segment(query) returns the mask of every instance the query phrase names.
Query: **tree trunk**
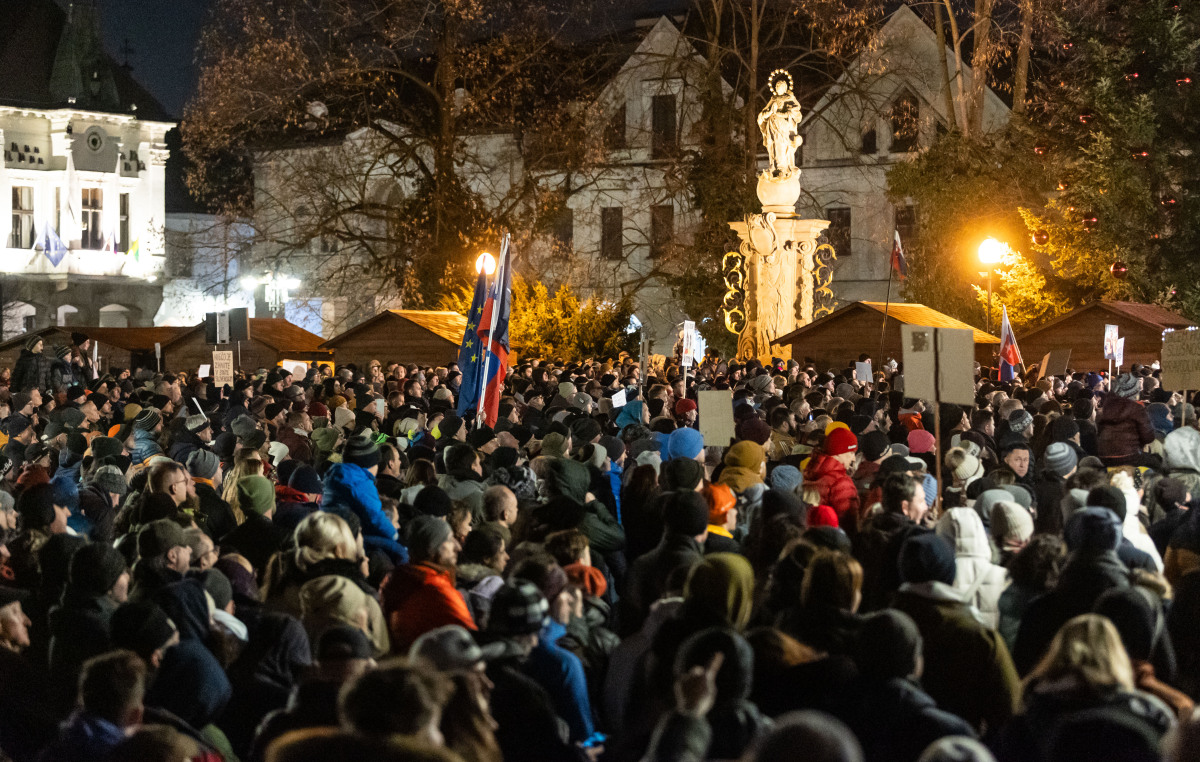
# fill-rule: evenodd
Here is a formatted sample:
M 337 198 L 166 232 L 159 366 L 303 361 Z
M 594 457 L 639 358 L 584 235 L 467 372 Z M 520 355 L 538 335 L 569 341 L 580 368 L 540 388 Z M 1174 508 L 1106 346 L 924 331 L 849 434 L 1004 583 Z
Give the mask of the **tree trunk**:
M 955 112 L 960 128 L 964 135 L 970 136 L 970 127 L 967 117 L 967 96 L 963 74 L 962 39 L 959 33 L 957 20 L 954 13 L 954 9 L 950 0 L 942 0 L 947 12 L 955 59 L 955 79 L 957 91 Z
M 1026 109 L 1026 96 L 1032 40 L 1033 14 L 1033 0 L 1020 0 L 1020 17 L 1021 29 L 1017 55 L 1013 86 L 1013 114 L 1023 114 Z
M 933 7 L 935 27 L 935 32 L 937 39 L 941 84 L 945 100 L 946 113 L 955 129 L 961 129 L 955 108 L 955 101 L 951 87 L 945 39 L 945 30 L 941 5 L 936 3 Z
M 971 134 L 976 135 L 982 134 L 983 109 L 985 91 L 987 84 L 988 73 L 991 67 L 993 34 L 992 19 L 994 0 L 976 0 L 976 12 L 973 28 L 972 80 L 968 110 L 968 116 Z

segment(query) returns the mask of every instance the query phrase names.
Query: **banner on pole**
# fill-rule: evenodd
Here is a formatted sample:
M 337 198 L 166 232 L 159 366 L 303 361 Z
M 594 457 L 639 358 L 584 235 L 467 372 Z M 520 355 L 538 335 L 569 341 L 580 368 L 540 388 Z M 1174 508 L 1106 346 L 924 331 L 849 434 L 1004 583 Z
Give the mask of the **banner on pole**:
M 233 351 L 230 350 L 226 351 L 213 351 L 213 376 L 215 385 L 219 387 L 227 385 L 233 386 L 234 380 L 234 372 Z
M 1115 359 L 1116 355 L 1119 329 L 1118 325 L 1110 324 L 1105 324 L 1104 345 L 1104 359 Z

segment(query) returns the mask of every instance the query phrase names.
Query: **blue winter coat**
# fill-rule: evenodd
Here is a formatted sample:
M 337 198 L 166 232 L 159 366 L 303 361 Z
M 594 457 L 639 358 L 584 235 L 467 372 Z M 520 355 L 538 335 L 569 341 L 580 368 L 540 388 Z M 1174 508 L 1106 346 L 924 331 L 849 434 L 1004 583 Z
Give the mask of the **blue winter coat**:
M 141 429 L 134 430 L 134 440 L 135 444 L 130 456 L 134 465 L 139 465 L 143 464 L 155 455 L 162 455 L 163 452 L 156 440 L 154 432 Z
M 577 743 L 588 739 L 594 731 L 586 679 L 581 661 L 576 655 L 557 645 L 557 641 L 567 633 L 565 627 L 552 619 L 542 628 L 538 643 L 532 650 L 523 667 L 524 672 L 548 692 L 559 716 L 567 723 L 571 742 Z
M 42 762 L 89 762 L 106 758 L 125 737 L 124 730 L 106 719 L 83 712 L 77 712 L 63 726 L 59 740 L 46 749 L 41 758 Z
M 336 463 L 330 466 L 324 478 L 322 507 L 327 510 L 340 507 L 348 509 L 357 516 L 361 523 L 364 539 L 370 536 L 380 537 L 391 540 L 397 540 L 397 531 L 383 511 L 374 476 L 367 470 L 354 464 Z

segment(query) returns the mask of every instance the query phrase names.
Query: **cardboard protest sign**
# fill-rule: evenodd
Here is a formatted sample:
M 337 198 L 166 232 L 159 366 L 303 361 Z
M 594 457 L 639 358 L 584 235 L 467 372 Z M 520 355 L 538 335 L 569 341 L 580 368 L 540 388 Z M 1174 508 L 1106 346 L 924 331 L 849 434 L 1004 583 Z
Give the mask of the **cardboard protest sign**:
M 727 390 L 703 390 L 697 392 L 698 400 L 698 425 L 706 445 L 727 446 L 735 436 L 735 429 L 731 393 Z
M 971 330 L 902 325 L 901 329 L 905 374 L 905 396 L 965 405 L 974 404 L 974 336 Z
M 215 385 L 219 387 L 226 385 L 232 385 L 234 382 L 234 370 L 233 351 L 213 351 L 213 376 Z
M 1200 389 L 1200 330 L 1177 330 L 1167 332 L 1163 335 L 1161 384 L 1165 390 L 1178 391 Z

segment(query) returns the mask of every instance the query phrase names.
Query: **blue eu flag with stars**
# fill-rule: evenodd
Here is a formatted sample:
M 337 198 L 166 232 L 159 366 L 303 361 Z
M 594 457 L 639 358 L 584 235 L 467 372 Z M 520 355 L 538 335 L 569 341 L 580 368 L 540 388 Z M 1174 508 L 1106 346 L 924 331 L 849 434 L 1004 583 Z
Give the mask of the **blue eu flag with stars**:
M 462 375 L 456 412 L 460 417 L 464 417 L 468 411 L 476 409 L 480 399 L 482 379 L 482 368 L 484 360 L 483 343 L 477 332 L 481 322 L 484 304 L 488 295 L 487 276 L 481 271 L 477 280 L 458 359 L 458 364 Z

